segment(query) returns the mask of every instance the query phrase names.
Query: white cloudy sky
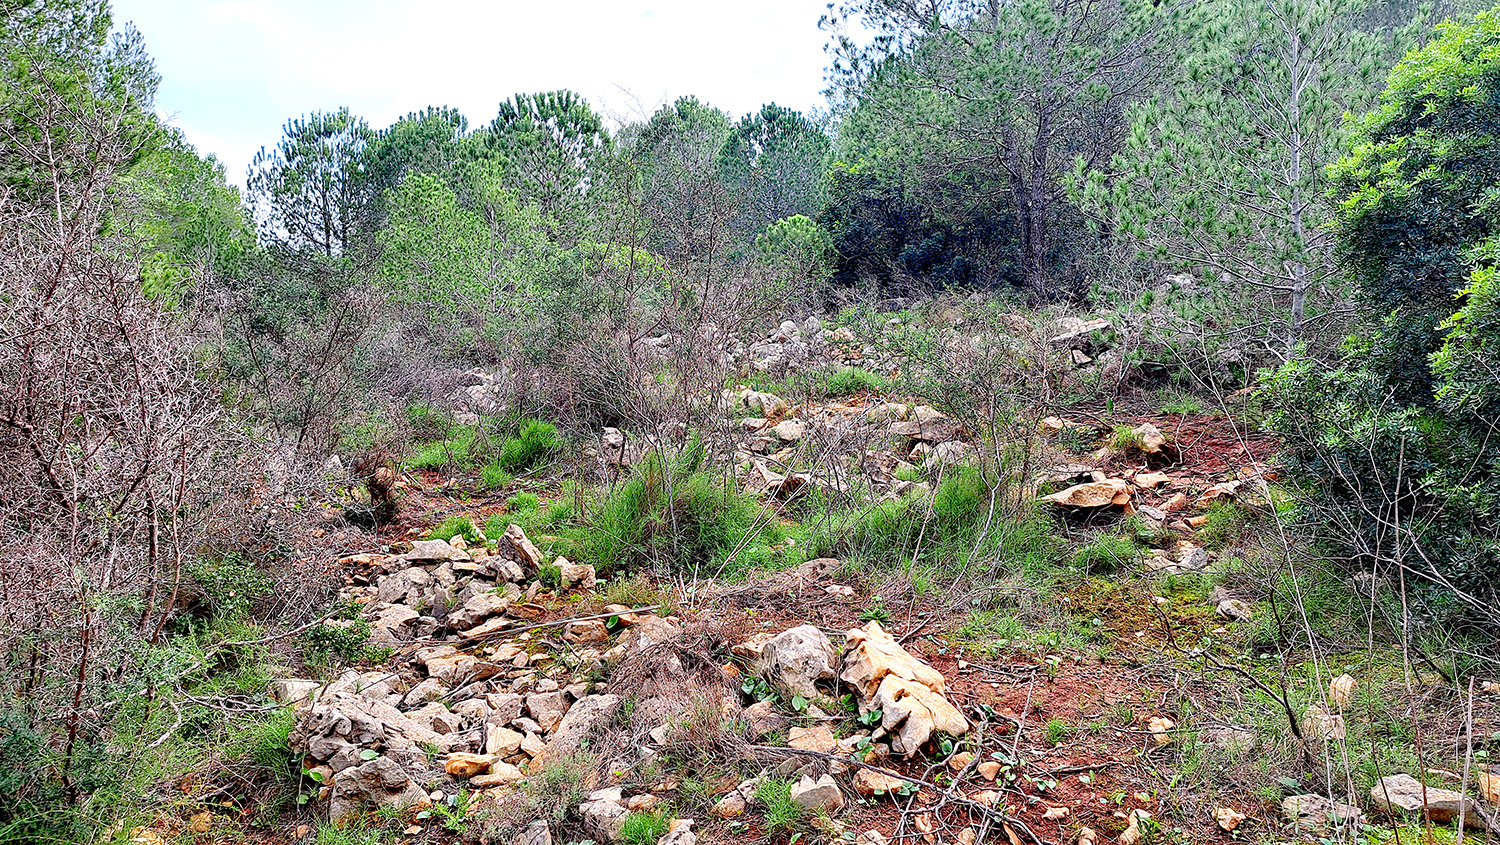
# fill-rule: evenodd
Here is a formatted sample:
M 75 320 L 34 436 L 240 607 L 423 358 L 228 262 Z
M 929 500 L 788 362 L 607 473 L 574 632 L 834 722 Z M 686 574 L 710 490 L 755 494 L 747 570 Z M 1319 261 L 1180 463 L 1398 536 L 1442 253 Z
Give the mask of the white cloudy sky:
M 132 22 L 141 30 L 163 78 L 157 104 L 203 153 L 215 153 L 228 167 L 230 180 L 242 184 L 246 167 L 258 147 L 274 143 L 287 117 L 346 105 L 378 128 L 427 105 L 456 106 L 477 126 L 489 122 L 501 100 L 515 93 L 570 88 L 584 95 L 601 114 L 626 117 L 688 93 L 739 116 L 768 101 L 804 110 L 823 105 L 826 33 L 817 26 L 827 0 L 769 0 L 733 4 L 711 0 L 576 0 L 570 3 L 505 0 L 430 0 L 420 3 L 391 0 L 113 0 L 116 23 Z

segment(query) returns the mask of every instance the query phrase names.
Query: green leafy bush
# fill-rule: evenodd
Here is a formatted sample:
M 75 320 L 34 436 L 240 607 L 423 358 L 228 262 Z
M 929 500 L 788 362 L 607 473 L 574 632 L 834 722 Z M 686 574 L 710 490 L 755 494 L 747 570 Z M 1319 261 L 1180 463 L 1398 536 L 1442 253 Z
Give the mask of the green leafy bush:
M 1140 554 L 1139 548 L 1133 539 L 1116 535 L 1105 534 L 1096 537 L 1076 550 L 1072 559 L 1073 565 L 1088 574 L 1108 574 L 1129 566 L 1139 560 Z
M 1496 316 L 1494 272 L 1500 252 L 1500 79 L 1500 12 L 1485 12 L 1469 23 L 1445 22 L 1434 40 L 1407 55 L 1392 71 L 1378 107 L 1361 119 L 1349 150 L 1334 168 L 1339 260 L 1358 286 L 1360 311 L 1370 333 L 1350 343 L 1342 366 L 1332 369 L 1310 361 L 1295 361 L 1276 375 L 1270 406 L 1278 409 L 1269 422 L 1286 436 L 1293 463 L 1315 493 L 1303 499 L 1357 567 L 1390 573 L 1393 564 L 1426 578 L 1427 586 L 1415 599 L 1418 617 L 1496 621 L 1500 597 L 1500 461 L 1493 446 L 1496 412 L 1500 407 L 1500 373 L 1494 367 Z

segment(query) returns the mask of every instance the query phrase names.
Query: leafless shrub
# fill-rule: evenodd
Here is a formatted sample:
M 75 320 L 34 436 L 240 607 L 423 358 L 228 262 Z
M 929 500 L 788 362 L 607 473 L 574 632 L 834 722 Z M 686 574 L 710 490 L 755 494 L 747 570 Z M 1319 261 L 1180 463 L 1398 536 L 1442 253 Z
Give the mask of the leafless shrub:
M 125 128 L 137 115 L 130 104 L 61 94 L 38 71 L 34 133 L 0 123 L 6 158 L 23 161 L 45 188 L 34 196 L 0 195 L 0 380 L 0 672 L 0 711 L 20 712 L 56 756 L 55 774 L 72 797 L 78 796 L 73 774 L 83 749 L 113 740 L 124 705 L 152 707 L 164 677 L 143 678 L 143 647 L 160 642 L 183 595 L 189 568 L 200 555 L 226 545 L 257 493 L 261 473 L 242 428 L 228 416 L 200 345 L 206 329 L 195 310 L 169 307 L 144 295 L 139 266 L 129 259 L 139 247 L 107 237 L 109 216 L 130 213 L 128 192 L 112 190 L 114 177 L 137 153 L 141 135 Z

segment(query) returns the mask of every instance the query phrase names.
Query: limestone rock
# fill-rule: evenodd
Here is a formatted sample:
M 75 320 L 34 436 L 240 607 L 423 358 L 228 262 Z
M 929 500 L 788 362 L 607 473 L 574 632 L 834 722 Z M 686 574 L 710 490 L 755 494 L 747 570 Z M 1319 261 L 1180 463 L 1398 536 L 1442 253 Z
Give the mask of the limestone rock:
M 1214 815 L 1217 825 L 1226 832 L 1234 832 L 1247 817 L 1231 807 L 1219 807 L 1214 810 Z
M 731 791 L 718 800 L 708 813 L 713 817 L 720 819 L 729 819 L 736 818 L 744 814 L 747 809 L 747 799 L 738 791 Z
M 516 731 L 496 725 L 491 725 L 486 730 L 485 753 L 502 757 L 507 757 L 515 754 L 519 751 L 524 735 Z
M 456 548 L 447 541 L 439 539 L 412 541 L 412 550 L 399 558 L 406 561 L 432 564 L 450 561 L 466 561 L 472 559 L 467 551 Z
M 835 678 L 836 651 L 826 635 L 812 625 L 804 625 L 787 630 L 766 642 L 755 668 L 762 677 L 789 696 L 800 696 L 809 699 L 817 696 L 816 681 Z
M 868 797 L 883 794 L 889 795 L 906 786 L 907 782 L 902 779 L 868 769 L 861 768 L 856 773 L 853 779 L 854 788 L 858 794 Z
M 501 761 L 495 761 L 487 773 L 474 776 L 469 781 L 470 786 L 477 789 L 486 789 L 510 785 L 525 779 L 525 774 L 515 766 Z
M 760 701 L 744 709 L 744 715 L 748 722 L 751 731 L 757 739 L 762 739 L 786 728 L 788 724 L 788 719 L 778 711 L 774 702 L 768 701 Z
M 572 705 L 556 726 L 554 734 L 542 752 L 534 757 L 546 759 L 560 759 L 578 752 L 583 746 L 585 741 L 599 728 L 614 718 L 621 705 L 621 697 L 611 694 L 588 695 Z
M 281 704 L 292 705 L 310 702 L 316 698 L 317 691 L 323 686 L 322 682 L 307 680 L 287 679 L 270 682 L 270 692 L 272 699 Z
M 592 565 L 571 563 L 564 558 L 560 557 L 555 562 L 560 571 L 559 582 L 559 590 L 564 591 L 575 588 L 585 591 L 593 590 L 596 582 L 596 570 Z
M 1219 602 L 1215 608 L 1216 615 L 1226 619 L 1237 621 L 1248 621 L 1253 618 L 1252 611 L 1247 603 L 1239 599 L 1228 598 Z
M 432 805 L 428 795 L 401 767 L 388 757 L 381 756 L 335 774 L 331 792 L 329 812 L 330 821 L 336 824 L 349 816 L 386 807 L 393 807 L 399 810 L 425 809 Z
M 544 820 L 540 819 L 534 821 L 519 833 L 513 841 L 512 845 L 553 845 L 553 841 L 548 823 Z
M 1152 423 L 1146 422 L 1131 432 L 1139 439 L 1141 446 L 1141 451 L 1149 455 L 1161 454 L 1167 442 L 1167 438 Z
M 1343 716 L 1331 713 L 1320 705 L 1315 705 L 1308 708 L 1300 725 L 1303 735 L 1312 739 L 1331 740 L 1344 740 L 1348 734 Z
M 805 809 L 812 812 L 836 813 L 844 807 L 845 800 L 837 784 L 831 776 L 825 774 L 815 781 L 809 775 L 804 775 L 791 789 L 790 796 L 792 800 Z
M 837 746 L 837 740 L 833 728 L 820 724 L 809 727 L 794 727 L 790 729 L 787 747 L 798 750 L 813 751 L 823 753 L 832 753 Z
M 566 641 L 572 643 L 604 643 L 609 641 L 609 632 L 603 620 L 586 620 L 569 623 L 563 635 Z
M 805 438 L 808 427 L 804 420 L 797 418 L 792 418 L 783 421 L 772 427 L 771 431 L 781 441 L 787 443 L 796 443 Z
M 1175 722 L 1169 718 L 1157 716 L 1147 720 L 1146 726 L 1155 745 L 1161 747 L 1171 744 L 1172 740 L 1171 731 L 1176 728 Z
M 911 655 L 875 622 L 871 621 L 864 628 L 848 631 L 848 646 L 840 678 L 854 687 L 862 713 L 879 709 L 882 713 L 882 728 L 891 734 L 892 749 L 897 753 L 910 756 L 937 731 L 956 736 L 966 733 L 969 727 L 966 719 L 945 697 L 945 683 L 941 673 Z
M 480 755 L 463 752 L 459 752 L 450 755 L 445 764 L 445 771 L 452 776 L 462 778 L 470 778 L 489 772 L 492 766 L 497 762 L 495 757 L 488 755 Z
M 623 805 L 620 788 L 616 788 L 596 791 L 579 808 L 585 830 L 590 833 L 596 842 L 614 842 L 618 840 L 625 819 L 630 813 Z
M 1343 710 L 1351 704 L 1354 690 L 1357 684 L 1356 679 L 1347 674 L 1342 674 L 1329 682 L 1329 701 L 1335 709 Z
M 1128 483 L 1120 479 L 1105 479 L 1105 480 L 1078 484 L 1055 493 L 1041 497 L 1040 501 L 1062 506 L 1078 508 L 1095 508 L 1109 506 L 1125 507 L 1131 505 L 1131 495 Z
M 1319 826 L 1331 824 L 1338 825 L 1359 820 L 1362 814 L 1358 808 L 1347 804 L 1333 801 L 1324 796 L 1313 794 L 1288 796 L 1282 802 L 1282 810 L 1287 819 L 1296 824 Z
M 1424 785 L 1410 774 L 1396 774 L 1381 778 L 1371 790 L 1371 801 L 1374 806 L 1392 814 L 1403 813 L 1420 813 L 1431 821 L 1443 823 L 1456 821 L 1462 813 L 1468 827 L 1483 828 L 1483 823 L 1478 804 L 1472 799 L 1459 792 Z
M 448 624 L 456 630 L 463 631 L 471 629 L 488 618 L 502 614 L 521 597 L 519 591 L 514 585 L 506 583 L 499 592 L 492 590 L 479 593 L 465 601 L 462 607 L 447 617 Z

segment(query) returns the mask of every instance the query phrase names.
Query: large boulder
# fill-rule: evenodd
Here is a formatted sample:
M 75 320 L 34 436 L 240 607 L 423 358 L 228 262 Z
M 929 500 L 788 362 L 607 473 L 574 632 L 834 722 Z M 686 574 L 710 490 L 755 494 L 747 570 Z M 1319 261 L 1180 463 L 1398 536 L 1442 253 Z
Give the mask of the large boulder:
M 881 728 L 891 734 L 892 751 L 911 757 L 936 731 L 956 736 L 966 733 L 969 728 L 967 720 L 945 696 L 945 682 L 941 673 L 905 650 L 873 620 L 863 628 L 849 631 L 841 678 L 855 689 L 861 712 L 881 711 Z
M 335 824 L 353 815 L 389 807 L 403 811 L 426 809 L 432 805 L 428 795 L 409 775 L 402 767 L 387 757 L 381 756 L 334 774 L 329 810 L 330 821 Z
M 801 696 L 810 700 L 817 696 L 816 681 L 836 678 L 837 652 L 826 635 L 812 625 L 802 625 L 783 632 L 765 643 L 754 669 L 769 683 L 789 696 Z

